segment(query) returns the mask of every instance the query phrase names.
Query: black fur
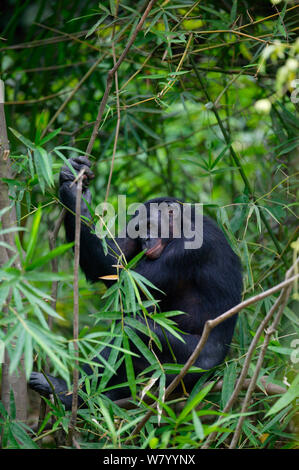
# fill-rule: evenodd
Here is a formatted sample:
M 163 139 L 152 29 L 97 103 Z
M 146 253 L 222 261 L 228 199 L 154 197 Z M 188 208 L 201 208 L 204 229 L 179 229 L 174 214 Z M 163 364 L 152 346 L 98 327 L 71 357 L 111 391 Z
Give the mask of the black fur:
M 168 336 L 178 364 L 184 364 L 194 350 L 201 336 L 205 322 L 218 316 L 240 302 L 242 286 L 241 269 L 239 260 L 229 245 L 223 233 L 211 219 L 203 217 L 203 244 L 198 250 L 184 250 L 184 239 L 174 239 L 167 245 L 159 258 L 154 260 L 143 257 L 134 270 L 141 274 L 166 294 L 161 296 L 160 308 L 162 312 L 178 310 L 188 313 L 175 318 L 179 328 L 189 334 L 184 336 L 185 344 L 172 336 Z M 115 273 L 116 258 L 110 254 L 105 257 L 101 242 L 85 224 L 81 224 L 80 265 L 88 280 L 95 282 L 101 276 Z M 223 362 L 231 342 L 237 315 L 214 328 L 195 365 L 203 369 L 210 369 Z M 60 199 L 69 210 L 65 219 L 66 236 L 68 241 L 74 241 L 75 222 L 73 213 L 75 212 L 76 185 L 70 186 L 75 177 L 68 166 L 63 166 L 60 176 Z M 83 156 L 69 160 L 76 171 L 85 168 L 86 179 L 82 196 L 90 203 L 90 193 L 87 187 L 89 180 L 93 177 L 88 159 Z M 118 239 L 117 242 L 129 261 L 142 249 L 140 240 Z M 51 394 L 51 388 L 42 374 L 33 371 L 29 386 L 43 395 Z M 67 410 L 71 408 L 72 395 L 65 395 L 66 385 L 62 379 L 49 377 Z M 152 325 L 163 346 L 162 353 L 158 351 L 160 362 L 169 363 L 173 361 L 163 333 L 157 325 Z M 109 382 L 109 386 L 127 381 L 124 361 L 116 373 Z M 122 398 L 130 392 L 121 388 L 106 393 L 113 400 Z M 139 358 L 134 360 L 135 374 L 139 373 L 149 365 L 145 359 Z M 199 376 L 195 374 L 187 374 L 184 381 L 186 387 L 191 388 Z M 145 203 L 166 201 L 173 202 L 174 198 L 157 198 Z M 81 214 L 90 217 L 86 204 L 82 201 Z M 107 347 L 101 353 L 107 360 L 111 349 Z M 83 367 L 86 374 L 92 374 L 93 370 L 87 365 Z M 114 243 L 108 240 L 113 250 L 118 251 Z

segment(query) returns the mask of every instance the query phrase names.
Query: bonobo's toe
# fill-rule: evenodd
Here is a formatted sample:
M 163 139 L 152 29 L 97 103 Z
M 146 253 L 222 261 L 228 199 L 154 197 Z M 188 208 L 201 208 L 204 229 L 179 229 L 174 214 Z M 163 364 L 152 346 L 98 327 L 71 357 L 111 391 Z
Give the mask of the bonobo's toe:
M 41 372 L 32 372 L 30 376 L 29 383 L 30 388 L 37 392 L 42 396 L 49 397 L 49 395 L 53 394 L 53 389 L 57 396 L 61 401 L 65 407 L 66 410 L 70 410 L 72 406 L 72 394 L 67 391 L 67 387 L 66 382 L 62 379 L 47 374 L 47 379 Z M 81 404 L 83 400 L 79 399 L 79 403 Z

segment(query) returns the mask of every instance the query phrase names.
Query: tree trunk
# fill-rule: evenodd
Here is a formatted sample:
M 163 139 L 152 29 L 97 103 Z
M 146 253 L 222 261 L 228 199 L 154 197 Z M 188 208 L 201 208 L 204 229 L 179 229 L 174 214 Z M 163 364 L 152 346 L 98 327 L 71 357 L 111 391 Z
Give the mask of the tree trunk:
M 9 358 L 6 350 L 4 357 L 4 362 L 2 365 L 2 375 L 1 398 L 3 404 L 6 410 L 9 411 L 10 395 L 10 390 L 13 390 L 16 409 L 16 418 L 26 422 L 27 414 L 27 390 L 23 359 L 21 359 L 19 369 L 9 376 Z M 4 109 L 4 82 L 0 79 L 0 177 L 3 178 L 11 178 L 11 170 L 9 156 L 9 144 L 7 134 L 6 123 Z M 0 179 L 0 210 L 11 205 L 11 201 L 9 198 L 8 186 Z M 16 226 L 15 210 L 11 209 L 2 215 L 1 221 L 2 229 Z M 11 252 L 7 250 L 4 246 L 0 246 L 0 265 L 1 267 L 9 260 Z M 11 246 L 15 246 L 13 233 L 9 233 L 4 235 L 0 235 L 0 240 L 5 242 Z M 2 311 L 7 312 L 9 300 Z

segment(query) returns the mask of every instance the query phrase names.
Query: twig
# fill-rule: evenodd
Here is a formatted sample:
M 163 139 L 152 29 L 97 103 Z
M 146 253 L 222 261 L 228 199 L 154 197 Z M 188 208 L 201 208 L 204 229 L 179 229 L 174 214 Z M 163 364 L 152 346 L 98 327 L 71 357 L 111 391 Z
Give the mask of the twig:
M 117 117 L 117 121 L 116 125 L 114 141 L 113 150 L 110 168 L 109 176 L 106 190 L 105 199 L 105 203 L 107 202 L 109 194 L 114 164 L 119 133 L 121 116 L 120 112 L 119 89 L 118 78 L 118 74 L 116 70 L 115 75 L 115 87 L 116 99 Z M 112 48 L 113 62 L 115 67 L 116 61 L 115 44 L 113 39 Z M 116 1 L 116 18 L 118 13 L 119 1 Z M 115 26 L 114 24 L 112 38 L 114 39 L 115 30 Z
M 236 34 L 236 35 L 245 37 L 249 39 L 254 40 L 268 44 L 272 42 L 265 40 L 264 40 L 259 37 L 256 37 L 236 30 L 230 29 L 226 30 L 200 30 L 200 34 L 206 34 L 225 33 Z
M 274 333 L 282 315 L 286 305 L 292 289 L 292 285 L 284 287 L 281 293 L 274 305 L 278 311 L 277 315 L 271 325 L 266 332 L 264 341 L 254 371 L 253 376 L 251 380 L 242 406 L 241 413 L 246 413 L 253 391 L 254 391 L 263 362 L 272 334 Z M 245 418 L 244 414 L 243 416 L 240 416 L 229 448 L 235 448 L 237 444 L 242 430 L 242 426 Z M 290 275 L 290 271 L 287 272 L 286 278 Z
M 261 323 L 252 341 L 248 350 L 244 364 L 240 375 L 233 392 L 229 400 L 225 406 L 222 412 L 226 413 L 230 410 L 238 397 L 241 390 L 243 388 L 250 365 L 252 357 L 260 338 L 269 322 L 273 316 L 283 300 L 284 292 L 284 288 L 275 302 L 266 316 Z M 208 448 L 211 441 L 213 441 L 217 434 L 217 432 L 212 432 L 208 437 L 202 448 Z M 286 279 L 288 279 L 294 269 L 294 264 L 286 275 Z M 298 263 L 298 260 L 295 262 Z
M 58 96 L 60 96 L 64 94 L 70 93 L 73 91 L 71 90 L 65 90 L 50 95 L 44 96 L 39 98 L 26 100 L 16 101 L 7 101 L 5 102 L 5 106 L 10 105 L 23 105 L 39 103 L 45 101 L 52 99 Z
M 122 62 L 123 62 L 128 52 L 132 45 L 135 40 L 138 33 L 141 29 L 154 4 L 155 4 L 157 0 L 151 0 L 148 5 L 139 22 L 129 40 L 124 50 L 116 63 L 113 67 L 108 73 L 105 91 L 102 99 L 100 105 L 96 121 L 90 140 L 86 149 L 86 154 L 91 154 L 92 149 L 96 138 L 101 121 L 106 105 L 108 99 L 114 76 Z
M 104 58 L 107 54 L 104 54 L 97 60 L 95 62 L 81 79 L 71 92 L 70 94 L 61 105 L 50 120 L 47 126 L 43 131 L 41 135 L 41 139 L 45 135 L 53 123 L 69 102 L 82 85 L 95 69 Z
M 71 39 L 71 40 L 79 43 L 90 48 L 99 52 L 101 50 L 100 49 L 87 41 L 83 41 L 78 38 L 78 34 L 70 34 L 48 26 L 40 23 L 33 23 L 40 27 L 59 34 L 64 37 Z
M 205 323 L 202 335 L 195 349 L 180 372 L 173 380 L 167 388 L 165 392 L 165 400 L 177 386 L 186 374 L 190 368 L 195 362 L 202 350 L 212 330 L 222 322 L 230 318 L 246 307 L 263 299 L 289 285 L 294 281 L 299 278 L 298 274 L 261 293 L 242 302 L 216 318 L 212 320 L 209 320 Z M 149 410 L 149 411 L 136 427 L 129 438 L 129 440 L 136 436 L 152 415 L 155 409 Z
M 49 233 L 49 244 L 50 250 L 54 250 L 56 246 L 56 241 L 58 233 L 65 216 L 66 210 L 67 209 L 63 208 L 59 215 L 55 225 L 53 231 Z M 56 310 L 57 297 L 58 287 L 58 281 L 53 281 L 51 288 L 51 300 L 50 304 L 52 309 Z M 40 403 L 40 406 L 38 422 L 38 430 L 43 422 L 46 415 L 47 410 L 47 406 L 46 402 L 42 399 Z M 53 273 L 58 273 L 58 261 L 57 256 L 51 260 L 52 270 Z M 49 315 L 48 318 L 48 325 L 50 330 L 52 330 L 53 322 L 53 317 Z M 45 363 L 45 374 L 49 373 L 49 359 L 47 356 Z
M 14 50 L 32 48 L 52 44 L 69 41 L 70 37 L 64 37 L 58 36 L 60 37 L 55 37 L 38 40 L 34 40 L 29 42 L 13 45 L 0 48 L 0 52 L 7 50 Z M 74 36 L 78 37 L 86 35 L 86 33 L 89 31 L 88 30 L 82 31 L 81 31 L 77 33 L 74 33 L 73 37 L 70 39 L 75 40 Z M 62 34 L 61 31 L 60 34 Z
M 20 70 L 20 73 L 29 73 L 46 72 L 55 70 L 59 70 L 67 68 L 76 67 L 83 65 L 88 65 L 92 63 L 93 62 L 90 58 L 89 60 L 82 61 L 57 65 L 47 66 L 43 66 L 31 68 Z M 8 67 L 6 70 L 10 69 Z
M 274 383 L 268 382 L 268 376 L 263 376 L 258 380 L 262 385 L 256 384 L 255 389 L 258 392 L 263 392 L 267 395 L 277 395 L 282 394 L 286 392 L 286 388 L 283 387 Z M 127 410 L 136 409 L 136 403 L 132 397 L 121 399 L 114 401 L 114 404 L 122 408 Z M 213 387 L 211 390 L 211 393 L 221 391 L 223 387 L 223 380 L 219 380 Z M 251 381 L 250 379 L 246 379 L 242 385 L 242 390 L 247 390 L 249 386 Z M 148 396 L 144 396 L 142 401 L 149 405 L 153 403 L 153 399 Z M 169 396 L 169 400 L 178 398 L 182 398 L 181 394 L 174 393 Z M 210 384 L 210 382 L 203 383 L 203 389 Z M 183 397 L 182 405 L 184 404 L 187 398 Z
M 71 446 L 73 442 L 73 438 L 76 424 L 78 404 L 78 385 L 79 379 L 78 360 L 79 350 L 78 346 L 79 324 L 79 266 L 80 250 L 81 214 L 82 181 L 85 169 L 82 169 L 78 175 L 77 180 L 76 202 L 75 211 L 75 233 L 74 256 L 74 274 L 73 321 L 73 335 L 74 347 L 75 365 L 73 373 L 73 383 L 72 408 L 71 417 L 68 430 L 67 445 Z
M 211 104 L 211 108 L 214 113 L 223 136 L 226 143 L 229 147 L 230 152 L 234 162 L 239 171 L 241 177 L 248 192 L 251 197 L 255 200 L 254 193 L 245 172 L 243 168 L 240 160 L 233 148 L 231 144 L 230 138 L 227 132 L 224 127 L 215 104 L 213 103 L 207 90 L 197 69 L 196 65 L 192 56 L 190 56 L 190 60 L 192 64 L 195 74 L 200 84 L 207 99 Z M 277 239 L 273 232 L 267 219 L 263 211 L 261 209 L 260 213 L 260 217 L 264 224 L 270 236 L 278 251 L 278 255 L 286 266 L 286 261 L 284 256 L 282 255 L 281 250 L 280 244 Z
M 246 24 L 238 27 L 238 28 L 235 29 L 238 30 L 245 28 L 249 26 L 251 27 L 251 26 L 275 17 L 280 15 L 280 12 L 273 14 L 269 16 L 261 18 L 261 19 Z M 299 5 L 298 4 L 286 9 L 286 13 L 298 7 L 299 7 Z
M 63 208 L 60 213 L 58 218 L 55 224 L 53 231 L 49 233 L 49 245 L 51 250 L 54 250 L 56 246 L 56 240 L 61 226 L 63 222 L 65 216 L 66 210 L 67 209 Z M 56 310 L 57 295 L 58 281 L 53 281 L 52 285 L 51 294 L 51 309 Z M 58 273 L 58 260 L 56 256 L 51 262 L 52 266 L 52 272 L 57 273 Z M 50 330 L 52 328 L 52 324 L 53 318 L 49 316 L 48 322 Z

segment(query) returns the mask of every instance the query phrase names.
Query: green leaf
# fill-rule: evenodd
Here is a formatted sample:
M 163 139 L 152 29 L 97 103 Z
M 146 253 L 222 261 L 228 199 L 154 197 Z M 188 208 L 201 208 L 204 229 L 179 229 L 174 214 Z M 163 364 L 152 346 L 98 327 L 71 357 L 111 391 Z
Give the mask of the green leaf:
M 204 430 L 201 422 L 196 413 L 195 409 L 193 409 L 192 412 L 192 416 L 195 432 L 199 440 L 203 440 L 205 436 Z
M 152 339 L 160 350 L 162 350 L 162 346 L 160 341 L 158 337 L 154 331 L 149 329 L 145 324 L 138 320 L 131 317 L 125 317 L 125 324 L 130 326 L 135 329 L 148 336 Z
M 32 337 L 28 334 L 26 334 L 25 341 L 24 361 L 25 366 L 25 370 L 27 379 L 29 379 L 30 375 L 32 371 L 33 359 L 33 354 Z
M 294 400 L 299 397 L 299 375 L 297 375 L 289 388 L 285 394 L 280 397 L 278 401 L 273 405 L 267 413 L 266 416 L 272 415 L 279 412 L 281 410 L 287 406 Z
M 22 319 L 22 324 L 28 334 L 30 334 L 32 338 L 51 359 L 53 363 L 57 368 L 59 372 L 64 378 L 68 377 L 68 370 L 66 366 L 62 362 L 59 356 L 63 354 L 66 357 L 66 351 L 58 347 L 57 342 L 54 348 L 53 341 L 55 335 L 48 335 L 50 333 L 40 327 L 38 327 L 31 322 L 27 320 Z
M 158 134 L 157 134 L 143 122 L 142 122 L 133 115 L 131 113 L 130 118 L 136 125 L 136 126 L 140 128 L 143 132 L 156 140 L 160 141 L 161 140 Z
M 42 146 L 46 143 L 53 139 L 54 137 L 60 133 L 61 129 L 62 128 L 59 128 L 49 133 L 49 134 L 39 141 L 39 145 Z
M 29 265 L 25 265 L 25 267 L 26 271 L 30 271 L 47 263 L 54 258 L 62 255 L 71 248 L 74 244 L 73 241 L 72 243 L 64 244 L 57 247 L 45 255 L 35 260 L 31 263 Z
M 63 273 L 41 272 L 37 272 L 29 271 L 29 270 L 24 273 L 24 278 L 28 281 L 48 282 L 59 281 L 69 281 L 73 280 L 73 276 L 70 272 L 70 274 Z
M 135 399 L 136 397 L 136 382 L 134 369 L 133 365 L 132 356 L 126 353 L 125 354 L 125 362 L 127 377 L 129 385 L 130 390 L 133 398 Z M 130 350 L 129 342 L 127 334 L 123 333 L 123 346 L 126 350 L 130 351 Z
M 22 142 L 26 147 L 32 149 L 30 150 L 35 150 L 36 148 L 35 144 L 28 139 L 24 137 L 24 136 L 14 129 L 10 127 L 9 126 L 10 131 L 14 134 L 16 138 Z
M 38 207 L 37 211 L 35 213 L 32 226 L 31 228 L 29 241 L 28 243 L 26 256 L 25 263 L 28 264 L 32 257 L 36 246 L 38 234 L 39 227 L 41 219 L 42 213 L 41 207 Z
M 16 440 L 20 442 L 21 444 L 20 448 L 27 449 L 37 449 L 39 448 L 37 444 L 29 437 L 28 432 L 29 428 L 27 429 L 27 433 L 26 431 L 23 427 L 23 423 L 18 422 L 15 422 L 11 423 L 11 431 Z
M 110 354 L 109 355 L 108 362 L 114 367 L 116 363 L 120 351 L 119 349 L 121 345 L 122 341 L 122 336 L 116 336 L 114 343 L 115 348 L 111 348 Z M 113 374 L 108 368 L 105 368 L 103 373 L 99 387 L 99 390 L 103 390 L 106 386 Z M 121 327 L 119 323 L 116 328 L 114 333 L 116 334 L 114 335 L 119 335 L 121 331 Z
M 9 374 L 11 374 L 15 371 L 18 366 L 20 362 L 24 347 L 25 343 L 26 330 L 22 329 L 21 329 L 17 339 L 16 345 L 14 349 L 12 349 L 12 353 L 10 357 L 9 372 Z
M 182 342 L 185 343 L 185 341 L 181 336 L 176 330 L 177 328 L 172 327 L 171 324 L 172 323 L 171 320 L 164 318 L 163 318 L 158 314 L 154 314 L 156 315 L 152 315 L 152 319 L 157 323 L 163 328 L 169 331 L 171 334 Z
M 205 387 L 201 390 L 199 392 L 192 400 L 188 401 L 187 402 L 184 408 L 178 417 L 178 423 L 181 423 L 193 409 L 197 407 L 200 402 L 202 402 L 202 401 L 212 388 L 213 387 L 215 382 L 211 382 Z
M 62 319 L 62 318 L 56 311 L 52 309 L 48 303 L 43 300 L 43 298 L 45 298 L 51 300 L 51 297 L 47 296 L 44 292 L 40 299 L 39 295 L 40 291 L 36 289 L 31 285 L 32 286 L 25 286 L 23 283 L 19 285 L 19 288 L 30 303 L 33 306 L 38 305 L 44 312 L 53 317 L 57 318 Z
M 37 147 L 34 153 L 35 158 L 38 160 L 42 174 L 42 176 L 46 183 L 50 186 L 54 186 L 54 182 L 52 168 L 52 160 L 50 154 L 48 154 L 46 150 L 45 150 L 41 147 Z
M 90 28 L 85 37 L 87 38 L 92 35 L 101 24 L 105 21 L 108 16 L 109 15 L 104 15 Z
M 237 372 L 236 363 L 232 362 L 226 368 L 224 372 L 223 383 L 221 395 L 221 401 L 222 407 L 223 409 L 231 396 L 234 390 L 234 388 L 237 376 Z
M 111 417 L 109 412 L 104 404 L 103 400 L 100 397 L 98 400 L 102 414 L 103 415 L 104 421 L 108 428 L 110 432 L 110 433 L 114 446 L 116 446 L 117 440 L 117 435 L 113 420 Z
M 128 327 L 125 327 L 125 332 L 127 333 L 128 337 L 132 342 L 139 350 L 143 356 L 150 364 L 154 364 L 158 362 L 156 358 L 152 352 L 144 343 L 135 332 L 135 331 Z

